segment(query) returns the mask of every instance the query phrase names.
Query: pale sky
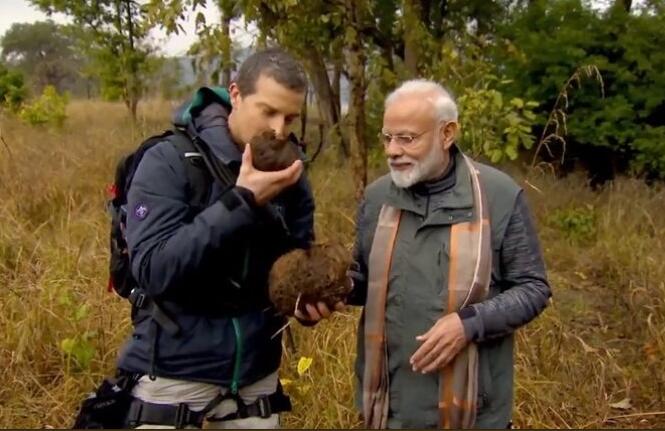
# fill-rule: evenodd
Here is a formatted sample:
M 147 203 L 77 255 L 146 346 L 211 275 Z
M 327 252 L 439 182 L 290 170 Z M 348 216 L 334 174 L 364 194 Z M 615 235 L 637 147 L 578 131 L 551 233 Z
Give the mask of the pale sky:
M 31 23 L 48 19 L 47 15 L 32 6 L 28 0 L 0 0 L 0 37 L 15 23 Z M 173 56 L 184 55 L 189 47 L 196 39 L 194 28 L 194 16 L 182 24 L 187 34 L 172 35 L 167 37 L 163 31 L 156 30 L 151 33 L 152 38 L 156 41 L 155 45 L 160 47 L 165 54 Z M 237 23 L 233 22 L 232 27 L 236 33 L 231 37 L 245 47 L 252 41 L 251 28 L 249 34 L 244 28 L 244 23 Z M 219 22 L 219 15 L 217 9 L 213 7 L 208 7 L 202 10 L 206 16 L 206 22 Z M 55 22 L 62 23 L 68 22 L 66 15 L 56 14 L 51 17 Z

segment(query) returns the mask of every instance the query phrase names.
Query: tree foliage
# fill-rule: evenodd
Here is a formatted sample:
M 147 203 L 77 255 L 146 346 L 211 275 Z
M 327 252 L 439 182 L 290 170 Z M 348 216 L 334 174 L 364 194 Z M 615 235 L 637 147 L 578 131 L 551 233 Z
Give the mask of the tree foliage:
M 59 90 L 73 89 L 79 76 L 77 72 L 82 67 L 83 63 L 81 56 L 75 48 L 76 41 L 65 27 L 48 20 L 32 23 L 16 23 L 11 26 L 2 37 L 2 61 L 20 70 L 31 82 L 33 89 L 39 94 L 47 84 L 54 86 Z
M 122 99 L 135 118 L 138 103 L 142 95 L 147 77 L 155 70 L 151 66 L 150 59 L 152 50 L 145 40 L 149 29 L 145 19 L 145 14 L 140 4 L 133 0 L 30 0 L 32 4 L 49 14 L 56 12 L 64 13 L 73 19 L 75 28 L 79 29 L 79 38 L 83 43 L 83 47 L 92 60 L 88 73 L 99 77 L 103 96 L 108 99 Z
M 215 81 L 227 82 L 233 66 L 233 38 L 228 22 L 239 17 L 258 28 L 256 46 L 277 43 L 296 55 L 305 64 L 316 97 L 320 120 L 328 130 L 328 137 L 339 144 L 340 155 L 353 161 L 359 186 L 365 183 L 368 158 L 382 151 L 373 138 L 381 125 L 384 96 L 402 80 L 419 77 L 435 79 L 451 90 L 460 104 L 462 126 L 461 146 L 475 155 L 485 156 L 493 162 L 517 158 L 520 152 L 543 148 L 543 139 L 556 136 L 560 146 L 542 154 L 547 160 L 559 159 L 566 148 L 565 163 L 584 160 L 612 172 L 625 169 L 652 177 L 665 177 L 665 146 L 661 144 L 665 131 L 665 55 L 661 49 L 665 42 L 665 11 L 662 0 L 638 2 L 615 0 L 605 8 L 584 0 L 373 0 L 349 1 L 343 0 L 298 2 L 294 0 L 169 0 L 164 2 L 151 0 L 146 8 L 150 23 L 158 23 L 169 31 L 180 32 L 184 15 L 195 14 L 201 38 L 193 50 L 199 58 L 215 59 Z M 222 18 L 220 25 L 206 23 L 200 7 L 216 7 Z
M 23 76 L 20 72 L 8 69 L 5 65 L 0 64 L 0 106 L 12 112 L 16 111 L 27 96 L 27 91 Z
M 662 48 L 665 44 L 665 15 L 648 9 L 628 12 L 622 1 L 602 13 L 592 11 L 579 0 L 557 0 L 553 1 L 532 1 L 528 6 L 514 14 L 500 31 L 517 48 L 510 56 L 500 52 L 496 58 L 509 75 L 515 77 L 508 90 L 509 94 L 540 102 L 537 111 L 542 119 L 552 107 L 562 85 L 580 65 L 591 64 L 597 67 L 602 77 L 602 89 L 596 82 L 586 86 L 583 81 L 567 96 L 566 122 L 568 159 L 574 161 L 582 152 L 593 156 L 603 150 L 612 157 L 602 162 L 628 165 L 633 172 L 665 178 L 665 148 L 661 140 L 665 132 L 665 54 Z

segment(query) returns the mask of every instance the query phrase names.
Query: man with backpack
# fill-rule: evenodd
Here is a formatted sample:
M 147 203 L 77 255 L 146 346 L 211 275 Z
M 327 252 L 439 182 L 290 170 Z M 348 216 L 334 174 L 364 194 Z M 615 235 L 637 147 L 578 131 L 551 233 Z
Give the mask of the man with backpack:
M 201 89 L 174 117 L 175 133 L 165 135 L 141 154 L 127 192 L 125 238 L 134 286 L 127 294 L 133 305 L 134 331 L 121 352 L 117 368 L 124 381 L 121 387 L 131 396 L 124 426 L 135 428 L 170 428 L 201 427 L 205 418 L 219 428 L 278 428 L 279 412 L 290 410 L 290 401 L 281 391 L 278 376 L 281 353 L 281 330 L 286 321 L 270 304 L 267 291 L 268 274 L 275 259 L 294 248 L 308 248 L 313 239 L 314 202 L 301 159 L 281 171 L 265 172 L 253 168 L 250 139 L 271 129 L 277 137 L 285 137 L 291 124 L 298 118 L 307 83 L 302 67 L 290 56 L 277 48 L 254 53 L 243 63 L 228 90 Z M 329 310 L 320 304 L 309 304 L 307 308 L 327 317 Z

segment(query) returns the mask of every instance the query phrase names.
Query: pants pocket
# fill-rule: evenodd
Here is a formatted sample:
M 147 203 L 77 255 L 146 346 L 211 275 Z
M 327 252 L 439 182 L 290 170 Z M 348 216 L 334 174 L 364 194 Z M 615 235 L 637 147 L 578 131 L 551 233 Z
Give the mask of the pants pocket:
M 477 410 L 479 412 L 489 407 L 491 402 L 492 384 L 492 378 L 489 366 L 489 362 L 487 352 L 479 348 L 479 356 L 478 387 Z

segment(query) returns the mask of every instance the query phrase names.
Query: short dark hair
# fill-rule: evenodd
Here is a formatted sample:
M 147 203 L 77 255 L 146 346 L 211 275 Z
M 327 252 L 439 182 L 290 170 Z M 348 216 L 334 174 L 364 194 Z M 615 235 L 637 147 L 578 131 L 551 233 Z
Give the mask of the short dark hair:
M 234 80 L 243 96 L 250 95 L 256 91 L 256 83 L 259 77 L 263 75 L 270 77 L 288 89 L 299 92 L 305 92 L 307 85 L 307 80 L 302 65 L 289 54 L 279 48 L 270 48 L 256 52 L 249 56 L 241 65 Z

